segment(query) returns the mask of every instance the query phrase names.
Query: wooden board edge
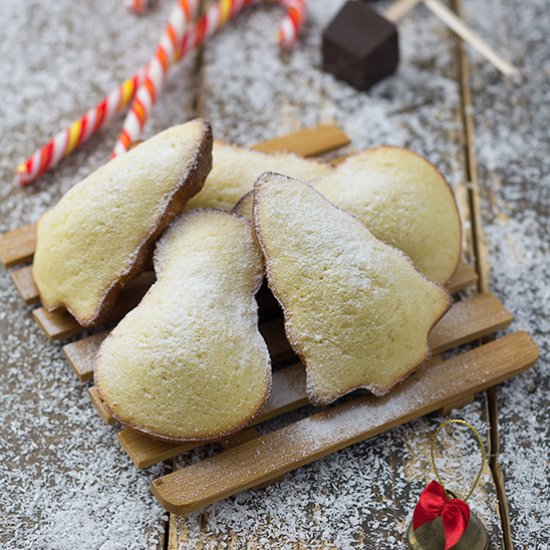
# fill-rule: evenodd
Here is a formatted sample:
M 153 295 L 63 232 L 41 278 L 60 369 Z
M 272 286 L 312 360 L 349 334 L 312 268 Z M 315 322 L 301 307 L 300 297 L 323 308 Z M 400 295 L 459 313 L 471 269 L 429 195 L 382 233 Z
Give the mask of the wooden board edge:
M 270 154 L 281 152 L 289 152 L 305 157 L 318 156 L 345 146 L 350 143 L 350 138 L 341 127 L 334 125 L 318 125 L 313 127 L 300 129 L 294 132 L 266 140 L 252 146 L 251 149 Z
M 107 424 L 115 424 L 116 421 L 110 412 L 101 399 L 97 390 L 96 386 L 92 386 L 88 389 L 89 397 L 97 412 L 103 421 Z
M 7 231 L 0 235 L 0 259 L 5 269 L 31 262 L 34 255 L 34 247 L 36 231 L 36 224 L 32 223 Z

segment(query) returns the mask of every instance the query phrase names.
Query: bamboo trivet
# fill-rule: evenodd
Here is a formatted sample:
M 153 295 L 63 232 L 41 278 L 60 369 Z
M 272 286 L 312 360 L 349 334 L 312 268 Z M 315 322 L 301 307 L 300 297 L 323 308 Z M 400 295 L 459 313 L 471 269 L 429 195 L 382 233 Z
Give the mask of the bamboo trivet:
M 266 441 L 284 446 L 285 433 L 289 435 L 287 444 L 302 458 L 297 461 L 291 452 L 285 462 L 283 451 L 276 446 L 273 460 L 267 460 L 262 471 L 241 465 L 248 473 L 243 478 L 238 468 L 228 474 L 230 481 L 224 489 L 219 479 L 213 479 L 210 491 L 207 486 L 199 490 L 190 482 L 187 469 L 156 480 L 153 485 L 154 492 L 167 508 L 178 513 L 185 513 L 205 504 L 247 488 L 262 486 L 277 480 L 288 471 L 322 456 L 432 410 L 449 410 L 471 399 L 474 393 L 492 385 L 530 366 L 536 358 L 536 346 L 525 333 L 517 333 L 442 362 L 436 355 L 387 397 L 379 399 L 372 396 L 349 399 L 322 412 L 261 437 L 253 426 L 218 443 L 226 450 L 213 463 L 231 461 L 230 456 L 254 456 L 257 445 L 263 450 Z M 485 292 L 456 302 L 431 333 L 429 341 L 431 352 L 435 355 L 494 333 L 510 324 L 512 317 L 493 295 Z M 292 365 L 274 370 L 272 391 L 269 401 L 255 423 L 260 423 L 307 404 L 304 367 L 295 359 Z M 348 144 L 350 140 L 338 127 L 322 126 L 301 131 L 265 142 L 254 147 L 265 152 L 288 151 L 308 156 L 317 155 Z M 177 445 L 156 441 L 129 428 L 124 428 L 119 434 L 120 442 L 137 466 L 142 468 L 178 455 L 200 445 L 195 443 Z M 293 353 L 285 337 L 280 310 L 265 289 L 258 294 L 260 317 L 260 329 L 268 345 L 274 364 L 292 359 Z M 6 267 L 18 265 L 32 260 L 35 244 L 35 225 L 27 225 L 0 236 L 0 257 Z M 88 380 L 92 377 L 96 352 L 109 331 L 104 330 L 66 345 L 63 349 L 68 361 L 80 380 Z M 32 315 L 50 339 L 55 340 L 82 333 L 84 329 L 65 311 L 50 312 L 39 306 Z M 137 304 L 154 280 L 154 273 L 146 272 L 122 292 L 108 321 L 117 321 Z M 310 422 L 317 426 L 332 426 L 332 440 L 314 450 L 306 447 L 294 435 Z M 32 279 L 32 266 L 27 266 L 11 272 L 12 279 L 25 304 L 37 303 L 39 295 Z M 452 293 L 475 285 L 478 276 L 468 265 L 461 263 L 448 286 Z M 359 418 L 353 433 L 329 420 L 356 410 L 360 417 L 370 406 L 370 419 Z M 112 423 L 114 419 L 99 397 L 95 387 L 90 387 L 90 399 L 105 422 Z M 419 395 L 425 400 L 412 403 L 401 403 L 417 385 L 426 386 Z M 387 408 L 390 404 L 401 413 L 394 417 L 377 416 L 372 413 Z M 526 353 L 519 359 L 514 351 L 520 345 Z M 468 365 L 475 361 L 476 369 L 468 370 Z M 442 383 L 443 387 L 435 388 L 435 382 Z M 453 374 L 445 379 L 442 373 Z
M 430 336 L 430 347 L 433 355 L 448 351 L 462 344 L 474 342 L 483 335 L 492 334 L 511 324 L 512 317 L 492 294 L 483 294 L 457 303 L 438 324 Z M 274 371 L 270 397 L 260 416 L 255 420 L 255 424 L 261 423 L 287 412 L 300 408 L 308 403 L 305 387 L 305 371 L 302 363 L 296 362 L 292 365 Z M 134 463 L 140 469 L 180 454 L 201 445 L 200 443 L 179 445 L 156 441 L 130 428 L 124 428 L 119 434 L 120 441 Z M 104 420 L 112 423 L 112 418 L 104 416 L 102 403 L 99 412 Z M 457 399 L 444 404 L 446 406 L 456 406 Z M 464 396 L 457 398 L 462 401 Z
M 478 392 L 518 374 L 533 365 L 538 356 L 538 348 L 527 333 L 517 332 L 444 361 L 434 367 L 421 369 L 385 397 L 363 396 L 346 401 L 275 431 L 154 480 L 152 486 L 153 493 L 166 509 L 176 514 L 186 514 L 222 499 L 257 486 L 334 452 L 441 408 L 452 399 Z
M 469 297 L 455 304 L 432 330 L 429 339 L 430 348 L 433 354 L 437 354 L 470 341 L 492 333 L 507 327 L 512 322 L 512 317 L 495 297 L 490 292 Z M 102 332 L 65 345 L 63 351 L 69 363 L 81 381 L 89 380 L 93 377 L 94 357 L 102 342 L 107 335 L 109 331 Z M 281 318 L 260 324 L 261 332 L 268 343 L 273 364 L 276 364 L 293 355 L 289 344 L 284 335 Z

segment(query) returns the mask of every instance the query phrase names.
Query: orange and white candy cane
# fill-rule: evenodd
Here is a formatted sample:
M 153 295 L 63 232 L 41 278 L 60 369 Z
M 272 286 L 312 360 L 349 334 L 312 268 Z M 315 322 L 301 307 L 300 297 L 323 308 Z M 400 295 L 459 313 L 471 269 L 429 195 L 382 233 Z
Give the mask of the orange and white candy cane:
M 189 24 L 191 13 L 195 11 L 198 0 L 187 0 L 188 9 L 183 8 L 186 31 L 176 37 L 170 27 L 170 23 L 181 24 L 170 19 L 153 59 L 132 76 L 125 81 L 80 118 L 54 136 L 51 140 L 18 166 L 16 173 L 16 178 L 19 184 L 25 186 L 33 182 L 48 170 L 52 168 L 100 129 L 116 114 L 124 110 L 137 95 L 139 90 L 144 86 L 146 91 L 138 103 L 132 103 L 132 123 L 127 137 L 122 138 L 122 145 L 117 144 L 117 150 L 122 153 L 138 138 L 159 92 L 168 67 L 183 58 L 191 50 L 199 46 L 245 8 L 263 1 L 261 0 L 222 0 L 212 5 L 194 26 Z M 295 46 L 300 30 L 307 19 L 307 7 L 306 0 L 273 0 L 287 7 L 287 13 L 277 33 L 278 40 L 282 47 L 289 48 Z M 162 74 L 159 86 L 154 87 L 154 78 L 158 78 Z M 171 58 L 159 52 L 161 44 L 165 53 L 172 54 Z M 149 68 L 154 58 L 155 68 Z M 181 17 L 181 11 L 176 17 Z
M 147 73 L 145 67 L 125 81 L 80 118 L 76 120 L 67 127 L 59 132 L 45 145 L 36 151 L 25 161 L 20 164 L 16 171 L 16 178 L 19 184 L 23 186 L 29 185 L 48 170 L 54 167 L 65 157 L 86 141 L 115 115 L 125 109 L 134 97 L 136 92 L 145 79 Z
M 158 46 L 154 58 L 149 62 L 150 72 L 145 82 L 139 89 L 124 123 L 112 155 L 114 157 L 126 152 L 132 143 L 138 140 L 166 77 L 170 61 L 174 63 L 186 55 L 190 49 L 198 47 L 208 38 L 220 29 L 232 18 L 249 5 L 260 3 L 263 0 L 221 0 L 217 4 L 213 4 L 199 20 L 194 28 L 185 33 L 181 32 L 181 27 L 176 27 L 173 20 L 174 12 L 171 17 L 162 39 Z M 305 0 L 275 0 L 279 3 L 287 7 L 287 13 L 277 33 L 279 44 L 285 48 L 291 48 L 296 45 L 299 32 L 305 22 L 307 15 L 307 6 Z M 174 11 L 187 9 L 187 13 L 194 14 L 198 6 L 189 0 L 180 0 Z M 181 43 L 180 56 L 173 56 L 175 47 L 174 43 L 165 39 L 166 35 L 173 36 L 177 34 Z M 167 56 L 167 44 L 171 48 Z M 169 29 L 175 29 L 175 32 L 168 33 Z M 155 61 L 156 57 L 160 57 L 160 62 Z

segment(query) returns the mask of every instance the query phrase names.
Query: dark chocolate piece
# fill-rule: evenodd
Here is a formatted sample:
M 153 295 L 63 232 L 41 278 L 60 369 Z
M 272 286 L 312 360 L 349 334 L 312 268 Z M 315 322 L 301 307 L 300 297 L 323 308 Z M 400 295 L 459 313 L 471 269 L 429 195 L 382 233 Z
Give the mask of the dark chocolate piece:
M 397 68 L 399 60 L 398 34 L 396 26 L 381 15 L 366 3 L 355 1 L 348 1 L 325 30 L 323 34 L 322 52 L 323 56 L 323 70 L 332 74 L 337 78 L 347 82 L 359 90 L 367 90 L 382 79 L 392 74 Z

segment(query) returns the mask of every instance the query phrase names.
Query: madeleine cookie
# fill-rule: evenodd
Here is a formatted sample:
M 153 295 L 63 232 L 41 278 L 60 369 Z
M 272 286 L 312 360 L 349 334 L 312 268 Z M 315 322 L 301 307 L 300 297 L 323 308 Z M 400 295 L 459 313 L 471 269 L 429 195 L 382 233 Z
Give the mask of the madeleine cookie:
M 403 251 L 413 262 L 419 271 L 436 283 L 445 284 L 452 276 L 457 266 L 461 252 L 461 222 L 452 190 L 440 172 L 425 159 L 405 149 L 394 147 L 380 147 L 365 151 L 351 157 L 329 174 L 311 182 L 312 186 L 338 207 L 358 218 L 378 239 Z
M 95 373 L 95 383 L 104 402 L 119 421 L 156 438 L 171 441 L 189 441 L 218 439 L 245 426 L 259 413 L 268 397 L 271 383 L 270 359 L 266 345 L 258 329 L 257 305 L 254 297 L 264 276 L 261 254 L 253 237 L 249 222 L 233 214 L 211 210 L 202 210 L 182 216 L 167 231 L 158 244 L 154 259 L 157 280 L 137 307 L 122 320 L 102 344 L 98 356 Z
M 50 311 L 63 306 L 84 326 L 91 326 L 102 321 L 113 304 L 121 288 L 140 273 L 148 262 L 155 242 L 165 229 L 182 210 L 185 203 L 200 190 L 211 167 L 212 132 L 208 121 L 195 120 L 185 124 L 173 127 L 153 137 L 125 154 L 110 161 L 72 188 L 58 203 L 39 220 L 37 230 L 37 243 L 33 267 L 33 276 L 43 303 Z
M 428 333 L 451 304 L 447 292 L 421 275 L 402 252 L 378 240 L 359 220 L 336 207 L 309 185 L 277 174 L 269 173 L 261 176 L 254 187 L 254 220 L 258 239 L 263 250 L 269 286 L 283 307 L 286 333 L 292 346 L 306 366 L 308 396 L 314 404 L 325 405 L 357 388 L 366 388 L 378 395 L 384 394 L 416 368 L 428 355 Z
M 213 167 L 200 193 L 186 204 L 186 210 L 198 208 L 213 208 L 225 210 L 231 210 L 242 196 L 252 190 L 254 183 L 259 175 L 266 171 L 275 171 L 304 180 L 309 180 L 328 173 L 331 169 L 330 165 L 311 159 L 307 159 L 288 153 L 282 153 L 273 155 L 215 142 L 213 149 Z

